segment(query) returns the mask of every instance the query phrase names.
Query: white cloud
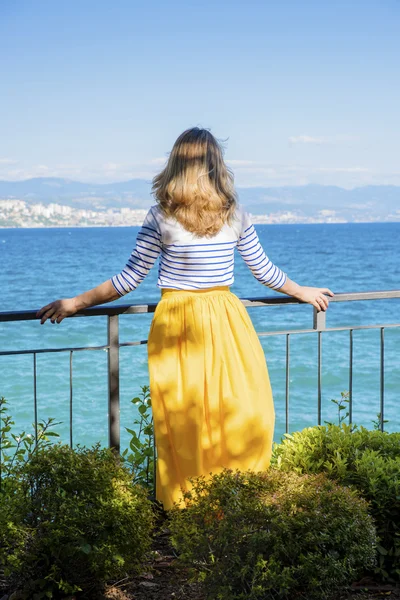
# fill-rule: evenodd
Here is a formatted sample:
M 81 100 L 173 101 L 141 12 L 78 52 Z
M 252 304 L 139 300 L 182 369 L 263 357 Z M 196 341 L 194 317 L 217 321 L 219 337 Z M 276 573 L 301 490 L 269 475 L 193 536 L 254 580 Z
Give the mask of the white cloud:
M 369 201 L 365 203 L 357 203 L 347 204 L 348 208 L 365 209 L 374 206 L 374 203 L 371 201 Z
M 254 173 L 259 173 L 267 175 L 272 178 L 277 177 L 288 176 L 290 177 L 292 173 L 301 173 L 307 175 L 322 173 L 366 173 L 370 170 L 361 166 L 347 167 L 321 166 L 323 167 L 301 165 L 293 165 L 271 164 L 262 162 L 238 160 L 225 161 L 239 173 L 245 173 L 249 174 Z
M 357 140 L 354 136 L 348 135 L 343 135 L 340 134 L 332 136 L 321 136 L 317 137 L 308 135 L 290 136 L 288 139 L 291 144 L 296 144 L 300 143 L 305 144 L 317 144 L 315 145 L 343 143 L 353 141 Z
M 259 164 L 261 164 L 255 161 L 247 160 L 226 160 L 226 163 L 231 166 L 234 167 L 240 168 L 241 167 L 253 166 Z
M 103 169 L 107 172 L 110 171 L 114 172 L 118 171 L 121 167 L 122 166 L 116 163 L 110 162 L 103 165 Z
M 369 169 L 362 167 L 319 167 L 315 170 L 321 172 L 340 173 L 366 173 L 370 170 Z
M 302 135 L 298 136 L 293 136 L 289 137 L 289 142 L 293 144 L 301 143 L 310 144 L 317 144 L 326 143 L 323 138 L 318 138 L 305 135 Z
M 29 171 L 27 171 L 23 169 L 5 169 L 0 166 L 0 171 L 1 177 L 2 179 L 17 180 L 29 178 Z
M 244 187 L 255 187 L 300 186 L 309 184 L 332 185 L 350 189 L 355 187 L 369 185 L 400 185 L 400 172 L 386 172 L 360 165 L 334 165 L 327 165 L 281 164 L 240 160 L 235 167 L 235 161 L 229 161 L 234 171 L 236 185 Z
M 14 160 L 15 159 L 5 158 L 0 158 L 0 165 L 13 165 L 18 163 L 18 161 Z
M 360 165 L 299 164 L 293 163 L 275 163 L 243 159 L 232 159 L 225 161 L 234 171 L 236 185 L 246 187 L 263 187 L 294 186 L 311 184 L 332 185 L 348 188 L 372 184 L 381 185 L 387 184 L 400 185 L 400 172 L 386 172 Z M 135 179 L 142 179 L 150 183 L 155 174 L 159 172 L 165 159 L 160 157 L 135 163 L 118 163 L 111 160 L 102 164 L 87 164 L 79 165 L 60 163 L 52 166 L 40 164 L 31 166 L 18 164 L 18 167 L 0 162 L 0 179 L 17 181 L 37 177 L 55 177 L 84 182 L 103 183 L 110 183 Z
M 158 158 L 149 160 L 139 163 L 118 163 L 111 161 L 98 165 L 94 164 L 90 165 L 57 164 L 53 166 L 41 164 L 15 168 L 10 168 L 12 164 L 8 164 L 0 162 L 0 180 L 18 181 L 38 177 L 53 177 L 71 179 L 81 181 L 101 183 L 121 181 L 135 178 L 139 178 L 148 180 L 153 178 L 156 173 L 160 170 L 161 161 L 165 162 L 165 159 Z
M 158 157 L 149 161 L 150 164 L 160 165 L 164 165 L 167 159 L 167 157 Z

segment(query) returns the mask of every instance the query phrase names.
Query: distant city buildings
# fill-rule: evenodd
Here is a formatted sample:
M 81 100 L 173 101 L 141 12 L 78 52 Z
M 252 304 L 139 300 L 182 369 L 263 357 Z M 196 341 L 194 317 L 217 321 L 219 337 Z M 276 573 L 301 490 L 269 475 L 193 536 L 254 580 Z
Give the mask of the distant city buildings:
M 147 213 L 146 209 L 132 209 L 128 208 L 100 210 L 82 209 L 77 209 L 70 206 L 55 204 L 28 204 L 21 200 L 0 200 L 0 227 L 20 227 L 24 228 L 41 227 L 69 227 L 92 226 L 136 226 L 141 225 Z
M 0 200 L 0 228 L 69 227 L 100 227 L 141 226 L 147 213 L 146 209 L 117 208 L 99 209 L 84 209 L 53 203 L 46 205 L 41 203 L 31 204 L 19 199 Z M 324 209 L 317 210 L 314 216 L 305 215 L 299 210 L 294 211 L 284 210 L 263 215 L 252 215 L 252 220 L 256 224 L 335 223 L 358 222 L 376 222 L 376 216 L 365 213 L 361 219 L 358 213 L 351 219 L 346 219 L 340 216 L 335 210 Z M 387 216 L 386 221 L 400 221 L 400 210 Z

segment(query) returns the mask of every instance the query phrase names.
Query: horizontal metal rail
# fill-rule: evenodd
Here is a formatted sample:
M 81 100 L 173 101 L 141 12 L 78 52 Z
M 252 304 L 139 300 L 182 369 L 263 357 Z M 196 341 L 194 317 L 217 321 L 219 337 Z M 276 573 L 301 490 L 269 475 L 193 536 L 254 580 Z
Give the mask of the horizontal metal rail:
M 156 310 L 157 303 L 151 303 L 147 304 L 119 304 L 111 306 L 101 305 L 80 311 L 70 318 L 90 316 L 111 316 L 125 314 L 152 313 Z M 389 290 L 387 291 L 357 292 L 347 293 L 338 293 L 333 297 L 329 297 L 329 302 L 335 302 L 386 299 L 400 297 L 400 290 Z M 293 297 L 287 297 L 246 298 L 240 298 L 246 308 L 274 305 L 299 304 L 305 304 L 305 303 Z M 26 311 L 14 311 L 0 312 L 0 322 L 37 320 L 36 316 L 37 310 L 28 310 Z
M 38 425 L 37 414 L 37 354 L 68 352 L 69 356 L 70 445 L 73 441 L 73 354 L 77 352 L 105 350 L 108 354 L 108 396 L 109 446 L 120 452 L 120 446 L 119 348 L 146 344 L 147 340 L 119 342 L 119 315 L 152 313 L 156 310 L 157 303 L 148 304 L 120 304 L 109 306 L 102 305 L 78 312 L 73 318 L 103 316 L 107 316 L 107 344 L 96 346 L 64 347 L 58 348 L 41 348 L 18 350 L 0 350 L 0 356 L 33 355 L 33 363 L 35 430 L 36 438 Z M 367 325 L 354 325 L 326 328 L 326 311 L 319 311 L 313 306 L 313 328 L 257 332 L 260 337 L 269 336 L 286 335 L 286 343 L 285 430 L 289 432 L 289 398 L 290 338 L 293 334 L 318 333 L 318 424 L 321 424 L 322 356 L 322 333 L 334 331 L 349 331 L 349 419 L 352 423 L 353 361 L 353 332 L 357 330 L 370 329 L 380 329 L 380 429 L 384 430 L 384 329 L 400 327 L 400 323 L 390 323 Z M 369 300 L 400 299 L 400 290 L 366 292 L 338 293 L 329 298 L 329 302 L 343 302 Z M 305 304 L 294 297 L 268 297 L 266 298 L 240 298 L 246 308 L 292 304 Z M 35 310 L 22 311 L 0 312 L 0 322 L 32 321 L 37 319 Z

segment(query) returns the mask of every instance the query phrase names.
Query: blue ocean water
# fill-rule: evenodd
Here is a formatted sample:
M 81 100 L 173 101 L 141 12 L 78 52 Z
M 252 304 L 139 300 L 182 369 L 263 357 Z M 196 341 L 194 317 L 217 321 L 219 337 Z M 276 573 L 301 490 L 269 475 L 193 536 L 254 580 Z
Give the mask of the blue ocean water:
M 138 228 L 0 229 L 1 311 L 37 309 L 54 299 L 73 296 L 97 285 L 122 269 L 133 247 Z M 400 289 L 400 223 L 347 223 L 341 224 L 256 225 L 262 245 L 270 259 L 301 285 L 328 287 L 335 293 Z M 107 351 L 73 353 L 73 424 L 74 444 L 107 443 Z M 0 323 L 0 347 L 1 351 L 40 348 L 106 345 L 106 317 L 67 319 L 59 325 L 35 322 Z M 290 369 L 289 431 L 298 430 L 317 423 L 317 333 L 291 335 Z M 380 329 L 354 331 L 353 404 L 353 421 L 370 428 L 380 409 Z M 54 418 L 62 423 L 57 429 L 66 443 L 69 439 L 69 353 L 37 355 L 37 386 L 39 419 Z M 0 395 L 6 397 L 15 422 L 15 431 L 28 430 L 33 420 L 33 360 L 31 355 L 19 356 L 0 356 Z M 322 333 L 322 420 L 337 421 L 337 409 L 331 401 L 349 388 L 349 331 Z M 121 384 L 121 440 L 124 447 L 130 439 L 124 427 L 133 427 L 136 410 L 130 401 L 148 381 L 146 345 L 120 349 Z M 399 323 L 400 300 L 395 299 L 330 304 L 326 315 L 327 327 Z M 400 328 L 386 328 L 385 333 L 385 415 L 387 431 L 400 430 L 399 392 L 400 386 Z M 285 430 L 285 335 L 261 337 L 270 375 L 276 412 L 275 441 L 279 442 Z M 248 309 L 257 332 L 312 328 L 313 310 L 311 305 L 287 305 Z M 237 254 L 233 290 L 239 297 L 285 296 L 258 283 Z M 121 342 L 146 339 L 152 315 L 140 314 L 120 316 Z M 154 268 L 136 291 L 117 302 L 124 303 L 156 302 L 161 295 L 156 285 L 158 267 Z

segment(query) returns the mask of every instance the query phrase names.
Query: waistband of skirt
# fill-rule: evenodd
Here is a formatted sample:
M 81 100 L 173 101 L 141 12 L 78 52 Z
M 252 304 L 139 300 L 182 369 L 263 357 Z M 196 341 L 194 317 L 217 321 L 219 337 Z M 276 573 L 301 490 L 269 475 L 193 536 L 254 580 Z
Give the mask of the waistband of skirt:
M 181 290 L 169 288 L 161 288 L 161 292 L 162 298 L 170 297 L 173 296 L 196 295 L 212 294 L 216 292 L 230 292 L 230 286 L 216 286 L 214 287 L 201 289 L 191 290 Z

